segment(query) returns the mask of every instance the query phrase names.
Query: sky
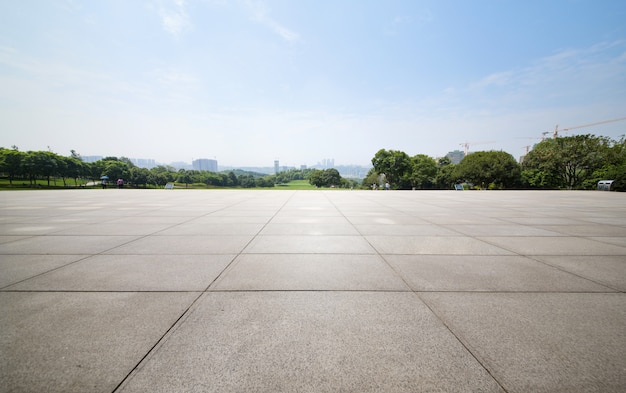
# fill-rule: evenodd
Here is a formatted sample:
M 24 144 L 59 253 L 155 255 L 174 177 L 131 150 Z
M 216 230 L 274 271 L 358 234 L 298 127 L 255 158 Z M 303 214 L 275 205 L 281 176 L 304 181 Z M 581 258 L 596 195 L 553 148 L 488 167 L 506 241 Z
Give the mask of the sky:
M 626 0 L 474 0 L 470 1 L 414 0 L 22 0 L 0 2 L 0 147 L 17 146 L 21 151 L 49 150 L 67 157 L 72 149 L 80 154 L 154 159 L 163 163 L 204 158 L 217 159 L 220 166 L 273 166 L 274 159 L 287 166 L 313 165 L 331 157 L 337 165 L 368 165 L 379 148 L 440 157 L 454 150 L 504 150 L 517 158 L 558 125 L 560 136 L 591 133 L 616 139 L 626 133 L 626 119 L 587 127 L 576 127 L 626 117 Z

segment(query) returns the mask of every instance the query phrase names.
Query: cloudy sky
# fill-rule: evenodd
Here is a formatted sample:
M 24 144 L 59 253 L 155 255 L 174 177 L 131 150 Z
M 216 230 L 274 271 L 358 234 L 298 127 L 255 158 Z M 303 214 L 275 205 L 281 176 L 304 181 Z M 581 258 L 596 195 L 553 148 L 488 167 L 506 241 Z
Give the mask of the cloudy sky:
M 379 0 L 24 0 L 0 2 L 0 147 L 16 145 L 22 150 L 49 150 L 68 156 L 72 148 L 83 155 L 108 155 L 155 159 L 160 162 L 187 161 L 197 158 L 217 158 L 220 165 L 247 166 L 271 166 L 276 158 L 284 165 L 313 165 L 325 158 L 334 158 L 336 164 L 368 164 L 376 151 L 382 148 L 440 157 L 469 143 L 469 151 L 504 150 L 517 157 L 524 153 L 524 146 L 539 142 L 543 132 L 626 117 L 626 2 L 622 0 L 458 0 Z M 626 133 L 626 120 L 573 130 L 560 134 L 592 133 L 616 138 Z

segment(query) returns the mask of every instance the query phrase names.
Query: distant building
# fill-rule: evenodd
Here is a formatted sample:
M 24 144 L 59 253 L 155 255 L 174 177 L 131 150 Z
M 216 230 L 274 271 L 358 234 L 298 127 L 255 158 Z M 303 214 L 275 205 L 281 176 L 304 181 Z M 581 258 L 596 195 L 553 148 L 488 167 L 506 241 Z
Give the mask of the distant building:
M 317 164 L 323 169 L 335 168 L 334 160 L 334 158 L 328 159 L 324 158 L 326 159 L 322 159 L 322 162 Z
M 96 162 L 103 159 L 103 156 L 81 156 L 81 160 L 86 163 L 91 163 Z
M 172 162 L 168 165 L 178 170 L 182 169 L 189 170 L 193 169 L 193 166 L 186 162 L 182 162 L 178 161 L 180 162 Z
M 447 152 L 446 158 L 447 156 L 450 160 L 452 164 L 459 164 L 464 157 L 465 157 L 465 153 L 464 152 L 459 150 L 455 150 L 448 153 Z
M 307 165 L 301 165 L 300 168 L 300 170 L 306 170 L 307 169 Z
M 138 167 L 150 169 L 156 167 L 157 165 L 154 159 L 131 159 L 131 163 L 132 162 Z
M 279 160 L 275 160 L 274 163 L 274 172 L 277 174 L 280 170 L 279 164 Z
M 198 160 L 193 160 L 192 165 L 192 166 L 194 170 L 203 171 L 218 172 L 218 165 L 217 160 L 211 159 L 196 159 Z

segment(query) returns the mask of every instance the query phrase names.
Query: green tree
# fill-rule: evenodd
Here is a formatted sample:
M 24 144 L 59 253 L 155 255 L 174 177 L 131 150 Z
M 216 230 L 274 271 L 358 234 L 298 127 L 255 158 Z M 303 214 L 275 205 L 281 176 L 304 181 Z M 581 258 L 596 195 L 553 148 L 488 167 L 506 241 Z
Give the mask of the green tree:
M 40 176 L 41 176 L 47 179 L 47 185 L 50 186 L 50 178 L 56 174 L 59 166 L 59 157 L 54 153 L 46 151 L 34 151 L 32 152 L 28 152 L 24 160 L 24 166 L 29 174 L 30 182 Z
M 21 152 L 16 149 L 10 149 L 0 148 L 0 171 L 6 173 L 9 179 L 9 183 L 12 185 L 13 180 L 22 173 L 22 164 L 26 154 Z
M 84 163 L 80 160 L 76 158 L 72 157 L 64 157 L 65 164 L 64 169 L 65 171 L 63 175 L 64 179 L 66 177 L 73 178 L 76 185 L 78 182 L 78 178 L 83 176 L 85 173 L 85 167 Z
M 434 181 L 437 188 L 440 189 L 451 189 L 456 182 L 455 173 L 456 165 L 451 163 L 450 157 L 443 157 L 439 159 L 438 164 L 437 173 Z
M 132 167 L 134 168 L 130 168 L 130 177 L 129 181 L 133 184 L 138 185 L 144 185 L 144 189 L 146 187 L 150 175 L 150 171 L 146 168 Z
M 178 176 L 176 180 L 176 181 L 181 183 L 185 183 L 185 188 L 188 188 L 188 184 L 194 181 L 193 180 L 192 173 L 189 171 L 184 170 L 186 169 L 180 169 L 178 172 Z
M 423 154 L 419 154 L 411 158 L 412 166 L 412 170 L 409 177 L 412 186 L 421 189 L 432 188 L 438 171 L 437 162 L 432 158 Z
M 611 155 L 611 139 L 604 137 L 599 137 L 588 134 L 548 139 L 543 141 L 534 146 L 533 150 L 527 154 L 522 165 L 523 173 L 523 180 L 532 187 L 549 188 L 555 187 L 573 189 L 583 188 L 585 182 L 593 179 L 594 173 L 606 165 Z
M 520 179 L 520 167 L 511 154 L 501 151 L 481 151 L 467 155 L 456 167 L 454 174 L 457 178 L 479 185 L 484 188 L 512 188 L 518 186 Z
M 378 183 L 378 179 L 379 175 L 374 168 L 371 168 L 368 172 L 366 176 L 363 180 L 361 184 L 361 189 L 371 189 L 375 186 L 374 185 Z
M 333 168 L 323 170 L 313 170 L 309 175 L 309 183 L 318 187 L 329 187 L 333 186 L 337 187 L 342 185 L 342 178 L 337 170 Z
M 107 160 L 106 162 L 105 160 L 104 171 L 102 174 L 108 176 L 111 181 L 114 181 L 118 179 L 130 179 L 130 171 L 128 166 L 126 162 L 121 161 Z
M 393 189 L 410 188 L 411 183 L 410 178 L 412 170 L 412 165 L 410 157 L 405 153 L 401 151 L 380 149 L 375 155 L 371 161 L 376 172 L 380 174 L 384 174 Z

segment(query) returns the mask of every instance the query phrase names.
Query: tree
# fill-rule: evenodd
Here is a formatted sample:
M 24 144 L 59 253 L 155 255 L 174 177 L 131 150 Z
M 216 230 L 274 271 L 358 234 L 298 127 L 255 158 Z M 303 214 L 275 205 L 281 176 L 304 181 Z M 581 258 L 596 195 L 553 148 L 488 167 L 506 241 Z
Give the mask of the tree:
M 177 177 L 176 181 L 181 183 L 185 183 L 185 188 L 188 188 L 188 183 L 193 182 L 192 173 L 189 172 L 184 169 L 180 169 L 178 173 L 178 177 Z
M 130 179 L 130 171 L 128 166 L 125 162 L 112 160 L 106 160 L 104 166 L 104 172 L 101 174 L 108 176 L 110 180 L 123 179 Z
M 456 165 L 451 163 L 451 161 L 448 157 L 444 157 L 439 159 L 438 166 L 438 170 L 434 181 L 437 188 L 442 189 L 451 189 L 456 182 L 455 173 Z
M 593 178 L 594 173 L 605 165 L 611 154 L 611 139 L 604 137 L 599 137 L 589 134 L 547 139 L 537 144 L 527 155 L 523 163 L 523 180 L 532 187 L 549 188 L 561 187 L 571 189 L 583 188 L 585 182 Z
M 314 170 L 310 173 L 309 178 L 309 183 L 318 187 L 323 187 L 340 186 L 342 183 L 342 179 L 338 171 L 333 168 L 323 170 Z
M 494 188 L 510 188 L 515 187 L 519 184 L 520 176 L 520 169 L 518 164 L 510 154 L 502 151 L 481 151 L 467 155 L 456 167 L 454 174 L 457 178 L 485 187 Z
M 411 183 L 410 179 L 412 168 L 411 158 L 405 153 L 401 151 L 380 149 L 372 159 L 372 163 L 376 172 L 380 174 L 384 174 L 393 189 L 409 188 Z
M 145 188 L 146 187 L 150 175 L 150 171 L 149 170 L 145 168 L 133 167 L 134 168 L 130 168 L 130 181 L 132 184 L 139 185 L 143 184 Z
M 435 181 L 435 178 L 438 172 L 437 163 L 433 158 L 423 154 L 419 154 L 411 158 L 412 170 L 409 177 L 412 186 L 420 189 L 431 188 Z
M 13 185 L 14 178 L 19 175 L 22 171 L 22 163 L 26 155 L 16 149 L 8 149 L 0 148 L 0 171 L 6 173 L 9 179 L 9 184 Z
M 47 185 L 50 186 L 50 178 L 57 173 L 58 165 L 58 156 L 54 153 L 46 151 L 36 151 L 32 152 L 28 152 L 24 160 L 24 166 L 29 174 L 30 182 L 39 176 L 44 176 L 47 180 Z

